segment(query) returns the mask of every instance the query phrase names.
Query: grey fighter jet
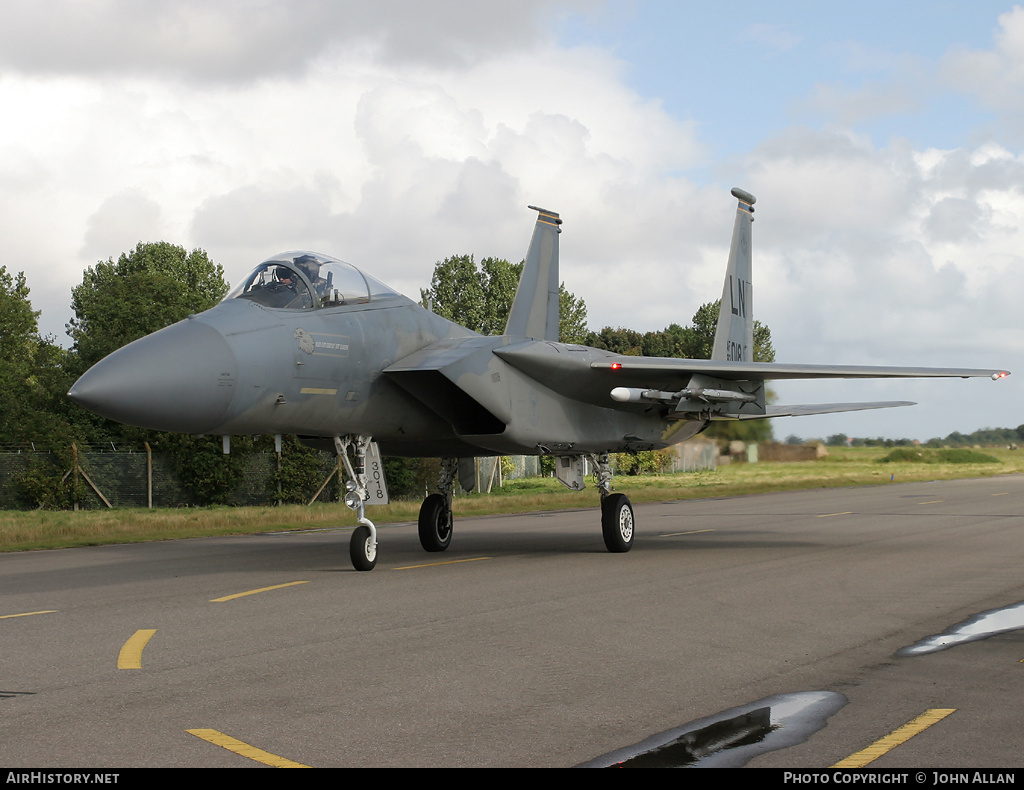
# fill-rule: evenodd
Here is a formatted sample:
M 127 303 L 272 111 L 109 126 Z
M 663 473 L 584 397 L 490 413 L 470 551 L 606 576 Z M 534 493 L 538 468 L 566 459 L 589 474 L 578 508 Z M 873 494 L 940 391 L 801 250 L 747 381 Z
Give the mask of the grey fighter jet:
M 425 551 L 444 551 L 453 537 L 452 496 L 456 476 L 468 483 L 472 457 L 517 454 L 555 456 L 557 478 L 572 491 L 584 489 L 585 460 L 593 461 L 601 502 L 602 535 L 609 552 L 628 552 L 634 540 L 634 515 L 627 496 L 612 492 L 609 454 L 663 448 L 697 435 L 714 420 L 739 420 L 912 405 L 903 401 L 786 406 L 765 404 L 765 381 L 776 379 L 1006 376 L 997 370 L 801 365 L 753 362 L 751 236 L 754 196 L 734 188 L 738 204 L 712 359 L 638 358 L 559 341 L 558 213 L 530 206 L 539 215 L 504 335 L 482 336 L 433 313 L 347 263 L 321 254 L 287 251 L 262 263 L 217 306 L 127 345 L 96 364 L 75 383 L 68 396 L 103 417 L 148 429 L 196 434 L 232 435 L 294 434 L 311 444 L 335 448 L 346 469 L 346 502 L 360 516 L 349 546 L 352 562 L 358 570 L 372 570 L 377 559 L 377 534 L 364 506 L 388 502 L 380 455 L 443 458 L 438 491 L 425 498 L 419 516 L 419 538 Z

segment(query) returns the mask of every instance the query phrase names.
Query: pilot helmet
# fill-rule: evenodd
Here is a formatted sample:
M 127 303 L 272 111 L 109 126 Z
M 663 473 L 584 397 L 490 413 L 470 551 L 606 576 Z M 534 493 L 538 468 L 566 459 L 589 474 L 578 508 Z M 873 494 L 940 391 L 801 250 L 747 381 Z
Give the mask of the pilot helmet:
M 315 282 L 319 276 L 319 272 L 321 264 L 313 255 L 303 255 L 294 259 L 295 264 L 307 277 L 311 282 Z

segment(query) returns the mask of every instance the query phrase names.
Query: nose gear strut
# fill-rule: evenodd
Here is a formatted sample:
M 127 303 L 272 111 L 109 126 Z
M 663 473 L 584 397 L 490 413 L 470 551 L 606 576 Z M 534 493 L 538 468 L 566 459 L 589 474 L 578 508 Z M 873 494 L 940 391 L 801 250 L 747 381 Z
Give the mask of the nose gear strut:
M 365 516 L 365 505 L 368 495 L 365 472 L 365 459 L 372 437 L 359 435 L 334 436 L 335 448 L 344 466 L 347 478 L 345 483 L 346 491 L 344 499 L 346 505 L 358 513 L 357 521 L 359 526 L 353 531 L 350 542 L 350 557 L 355 570 L 368 571 L 374 568 L 377 558 L 377 534 L 375 524 Z M 349 446 L 353 448 L 356 462 L 354 469 L 348 453 Z

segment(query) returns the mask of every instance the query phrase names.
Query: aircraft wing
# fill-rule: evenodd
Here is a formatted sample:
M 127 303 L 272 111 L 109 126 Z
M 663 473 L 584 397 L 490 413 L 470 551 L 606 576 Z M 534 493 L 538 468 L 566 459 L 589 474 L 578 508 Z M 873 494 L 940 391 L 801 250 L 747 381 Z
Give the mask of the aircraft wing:
M 669 414 L 698 413 L 721 419 L 753 419 L 765 417 L 818 414 L 911 405 L 906 401 L 782 406 L 765 404 L 765 381 L 789 379 L 863 378 L 1006 377 L 1007 372 L 1000 370 L 965 368 L 941 368 L 792 364 L 624 356 L 596 349 L 536 341 L 525 341 L 494 349 L 495 354 L 541 383 L 568 397 L 603 406 L 629 411 L 647 411 L 653 406 Z
M 721 379 L 738 380 L 768 380 L 835 378 L 877 378 L 988 377 L 996 379 L 1009 375 L 1007 371 L 987 369 L 866 366 L 737 362 L 609 355 L 615 358 L 592 362 L 591 367 L 596 370 L 607 370 L 624 377 L 635 378 L 651 374 L 660 376 L 698 373 Z

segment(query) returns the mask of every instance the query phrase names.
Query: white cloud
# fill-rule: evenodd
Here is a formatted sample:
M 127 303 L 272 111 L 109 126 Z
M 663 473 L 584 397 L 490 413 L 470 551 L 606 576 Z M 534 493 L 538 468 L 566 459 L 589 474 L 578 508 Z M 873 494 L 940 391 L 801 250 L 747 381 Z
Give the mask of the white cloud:
M 801 43 L 803 37 L 795 33 L 787 25 L 758 23 L 746 26 L 738 35 L 738 40 L 753 42 L 763 46 L 773 53 L 785 52 L 793 49 Z
M 758 196 L 754 241 L 756 313 L 773 328 L 780 361 L 1014 366 L 1024 355 L 1017 306 L 1023 293 L 1024 158 L 990 140 L 952 150 L 918 149 L 899 139 L 880 147 L 849 128 L 858 117 L 899 110 L 900 90 L 892 88 L 888 110 L 882 84 L 836 97 L 831 116 L 845 121 L 821 130 L 794 127 L 752 145 L 750 153 L 729 164 L 735 183 L 700 183 L 685 174 L 708 163 L 693 122 L 679 120 L 626 85 L 626 64 L 598 48 L 557 49 L 536 27 L 532 12 L 557 7 L 538 2 L 517 13 L 481 3 L 491 23 L 516 13 L 508 41 L 491 45 L 496 33 L 477 17 L 449 31 L 467 47 L 456 70 L 443 52 L 396 52 L 419 28 L 425 35 L 441 22 L 410 5 L 401 21 L 325 15 L 331 4 L 301 3 L 277 32 L 282 49 L 253 72 L 243 66 L 258 50 L 279 4 L 265 3 L 269 16 L 249 20 L 239 5 L 156 4 L 149 18 L 114 2 L 82 4 L 105 18 L 124 10 L 124 26 L 96 34 L 113 45 L 157 20 L 152 53 L 128 52 L 128 72 L 72 49 L 50 57 L 15 50 L 0 81 L 0 99 L 11 122 L 0 129 L 0 192 L 8 209 L 0 218 L 5 243 L 0 263 L 26 272 L 45 331 L 62 334 L 71 287 L 81 281 L 82 268 L 156 238 L 206 249 L 236 283 L 259 259 L 284 249 L 311 248 L 348 260 L 414 297 L 429 280 L 434 261 L 455 253 L 522 258 L 534 223 L 527 203 L 558 211 L 563 216 L 562 277 L 570 290 L 586 299 L 594 329 L 607 324 L 650 330 L 688 321 L 698 306 L 719 296 L 734 208 L 728 186 L 743 186 Z M 238 38 L 220 60 L 192 55 L 210 45 L 199 39 L 175 57 L 168 46 L 205 15 L 239 22 Z M 0 14 L 40 22 L 36 4 L 14 4 Z M 447 18 L 464 4 L 439 3 L 440 21 Z M 902 387 L 888 386 L 881 398 L 904 397 Z M 293 47 L 302 30 L 310 34 L 303 52 Z M 993 52 L 1003 58 L 1011 49 L 1002 40 Z M 72 36 L 58 24 L 53 41 Z
M 816 84 L 808 97 L 794 103 L 794 108 L 800 112 L 811 111 L 847 126 L 851 126 L 883 116 L 916 111 L 922 107 L 919 94 L 910 85 L 876 82 L 860 85 L 855 89 L 843 85 L 820 83 Z
M 980 151 L 918 152 L 897 144 L 880 150 L 849 136 L 807 131 L 782 137 L 752 152 L 752 190 L 760 199 L 755 241 L 757 312 L 772 328 L 780 360 L 802 361 L 1012 368 L 1024 358 L 1024 339 L 1019 330 L 1018 300 L 1024 289 L 1024 208 L 1019 187 L 992 173 L 993 160 L 1011 169 L 1020 165 L 1016 159 L 991 159 Z
M 343 51 L 360 51 L 383 63 L 414 63 L 461 67 L 508 52 L 531 47 L 545 38 L 548 18 L 569 4 L 538 0 L 520 0 L 514 4 L 499 0 L 436 0 L 415 5 L 402 0 L 331 0 L 224 0 L 214 3 L 197 0 L 53 0 L 42 4 L 33 0 L 8 0 L 0 13 L 0 65 L 29 74 L 153 74 L 199 80 L 243 82 L 274 75 L 301 76 L 315 59 Z M 594 3 L 578 0 L 570 5 L 583 8 Z
M 1011 10 L 999 16 L 994 48 L 990 50 L 974 50 L 959 48 L 947 54 L 943 63 L 943 77 L 954 87 L 977 97 L 988 107 L 1019 116 L 1022 109 L 1021 101 L 1024 90 L 1024 8 L 1015 5 Z
M 131 250 L 138 241 L 160 239 L 162 234 L 160 205 L 137 190 L 130 190 L 110 197 L 103 202 L 97 211 L 88 218 L 81 257 L 101 259 L 112 255 L 111 250 Z

